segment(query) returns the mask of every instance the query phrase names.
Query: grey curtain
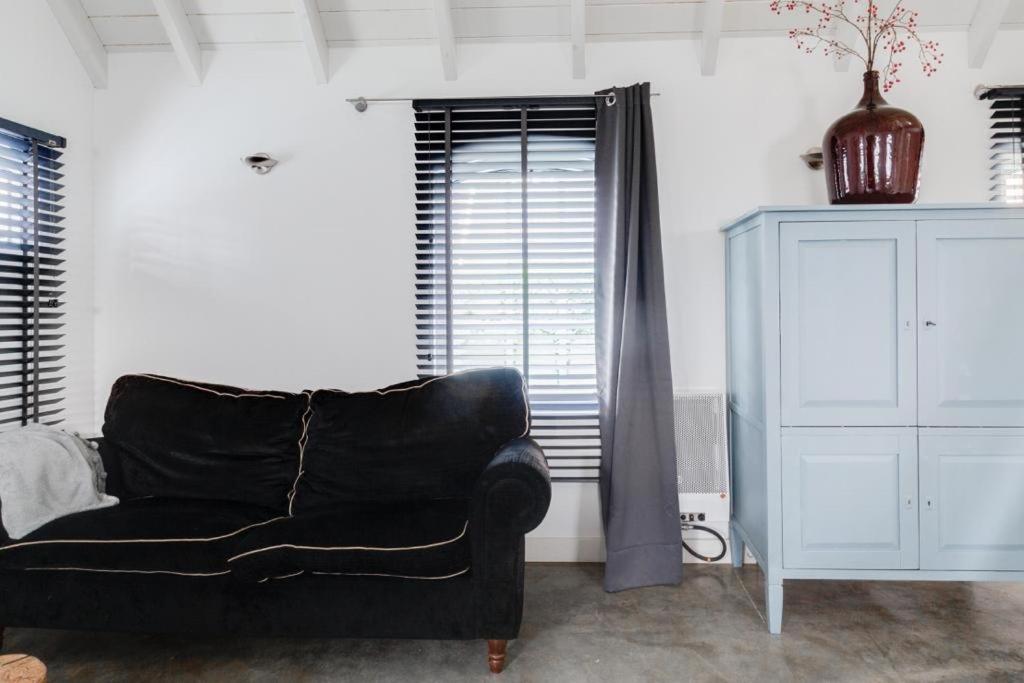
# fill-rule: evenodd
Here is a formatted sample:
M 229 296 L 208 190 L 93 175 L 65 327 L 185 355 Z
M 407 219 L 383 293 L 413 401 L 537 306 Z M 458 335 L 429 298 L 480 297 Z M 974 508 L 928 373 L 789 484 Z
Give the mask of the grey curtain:
M 673 423 L 672 387 L 661 240 L 657 180 L 649 83 L 601 92 L 615 97 L 597 99 L 596 200 L 596 280 L 597 362 L 601 440 L 600 492 L 607 553 L 604 586 L 607 591 L 680 582 L 682 565 Z

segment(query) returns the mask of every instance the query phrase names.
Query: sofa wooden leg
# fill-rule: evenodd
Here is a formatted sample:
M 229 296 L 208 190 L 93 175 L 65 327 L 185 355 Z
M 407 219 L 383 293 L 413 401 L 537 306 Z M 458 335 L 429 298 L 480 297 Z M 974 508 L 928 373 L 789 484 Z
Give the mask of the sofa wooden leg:
M 507 648 L 507 640 L 488 640 L 488 661 L 491 673 L 501 673 L 505 667 Z

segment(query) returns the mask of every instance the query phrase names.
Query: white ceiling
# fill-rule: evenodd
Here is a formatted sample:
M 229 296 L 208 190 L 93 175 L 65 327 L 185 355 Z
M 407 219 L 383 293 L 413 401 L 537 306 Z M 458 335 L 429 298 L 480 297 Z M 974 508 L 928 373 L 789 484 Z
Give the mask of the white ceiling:
M 324 36 L 330 47 L 421 43 L 436 41 L 437 27 L 433 0 L 318 0 Z M 206 50 L 231 45 L 302 43 L 303 39 L 292 0 L 183 0 L 182 4 L 199 45 Z M 569 40 L 571 19 L 570 0 L 451 0 L 454 35 L 459 42 Z M 585 29 L 586 40 L 620 40 L 700 36 L 702 27 L 704 0 L 586 0 Z M 171 43 L 151 0 L 80 0 L 106 51 L 171 50 Z M 760 35 L 783 32 L 794 24 L 793 15 L 776 16 L 768 8 L 768 0 L 726 0 L 721 28 L 723 36 Z M 967 30 L 975 14 L 979 0 L 916 0 L 926 29 Z M 1013 1 L 1005 12 L 1001 28 L 1024 29 L 1024 2 Z
M 46 0 L 96 88 L 107 87 L 109 52 L 173 50 L 189 82 L 198 86 L 203 80 L 202 50 L 242 45 L 302 45 L 309 56 L 315 81 L 325 84 L 330 78 L 330 47 L 436 43 L 446 80 L 458 78 L 458 43 L 508 41 L 565 41 L 572 45 L 572 77 L 586 77 L 586 43 L 601 40 L 635 40 L 657 38 L 695 38 L 700 40 L 700 68 L 703 75 L 714 75 L 721 37 L 783 34 L 806 17 L 771 13 L 769 0 Z M 998 32 L 1007 29 L 1024 29 L 1024 0 L 906 0 L 926 10 L 921 19 L 924 29 L 967 32 L 969 66 L 981 67 Z M 850 59 L 836 59 L 836 69 L 846 70 Z

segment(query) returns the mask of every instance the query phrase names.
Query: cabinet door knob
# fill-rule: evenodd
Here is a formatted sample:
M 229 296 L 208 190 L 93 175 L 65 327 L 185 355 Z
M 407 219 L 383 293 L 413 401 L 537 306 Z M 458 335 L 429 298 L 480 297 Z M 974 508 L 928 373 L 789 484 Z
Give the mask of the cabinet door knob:
M 929 320 L 928 320 L 923 324 L 927 327 L 933 327 L 937 326 L 937 323 L 933 321 Z

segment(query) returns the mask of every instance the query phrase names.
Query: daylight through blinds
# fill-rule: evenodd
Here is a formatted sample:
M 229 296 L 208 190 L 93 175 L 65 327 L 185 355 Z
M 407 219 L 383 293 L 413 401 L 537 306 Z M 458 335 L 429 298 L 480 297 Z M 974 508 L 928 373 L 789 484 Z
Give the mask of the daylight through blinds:
M 0 118 L 0 429 L 37 422 L 53 424 L 61 421 L 63 409 L 63 311 L 64 282 L 63 234 L 67 227 L 61 214 L 63 207 L 61 162 L 63 139 Z
M 438 375 L 477 367 L 514 366 L 528 377 L 534 436 L 546 452 L 555 480 L 587 480 L 597 477 L 600 449 L 597 415 L 594 278 L 594 169 L 595 113 L 593 98 L 543 98 L 535 100 L 414 101 L 416 152 L 416 302 L 418 367 L 421 375 Z

